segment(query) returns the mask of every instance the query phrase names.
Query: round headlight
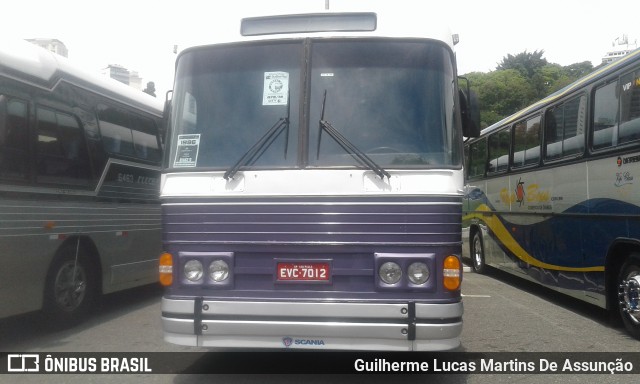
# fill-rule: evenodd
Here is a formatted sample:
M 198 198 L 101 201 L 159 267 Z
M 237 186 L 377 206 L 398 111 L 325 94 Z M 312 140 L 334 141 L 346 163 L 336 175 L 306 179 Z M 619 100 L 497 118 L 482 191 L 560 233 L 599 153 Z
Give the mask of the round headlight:
M 194 282 L 198 281 L 202 278 L 203 274 L 203 266 L 201 262 L 197 260 L 191 260 L 186 262 L 184 266 L 184 275 L 189 281 Z
M 220 282 L 226 280 L 229 276 L 229 266 L 225 261 L 221 260 L 215 260 L 210 264 L 209 269 L 209 275 L 211 279 L 215 282 Z
M 416 262 L 411 264 L 408 268 L 408 279 L 414 284 L 419 285 L 424 284 L 428 280 L 430 276 L 430 272 L 428 266 L 424 263 L 420 262 Z
M 380 266 L 379 271 L 379 276 L 381 280 L 387 284 L 393 284 L 397 283 L 400 279 L 402 275 L 402 271 L 399 265 L 394 262 L 386 262 Z

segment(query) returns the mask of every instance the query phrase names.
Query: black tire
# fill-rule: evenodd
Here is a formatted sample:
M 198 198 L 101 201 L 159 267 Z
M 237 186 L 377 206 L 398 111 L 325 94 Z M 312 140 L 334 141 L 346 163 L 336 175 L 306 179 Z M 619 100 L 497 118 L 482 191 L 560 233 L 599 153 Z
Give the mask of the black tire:
M 50 266 L 44 293 L 44 310 L 54 324 L 60 326 L 77 324 L 91 311 L 97 296 L 97 276 L 83 248 L 74 242 L 61 249 Z
M 640 290 L 640 254 L 632 254 L 624 263 L 620 270 L 617 281 L 617 288 L 619 289 L 618 306 L 618 310 L 623 323 L 629 334 L 635 338 L 640 340 L 640 300 L 639 296 Z
M 471 241 L 470 255 L 471 257 L 472 267 L 475 272 L 481 274 L 486 271 L 485 255 L 482 237 L 480 231 L 474 231 Z

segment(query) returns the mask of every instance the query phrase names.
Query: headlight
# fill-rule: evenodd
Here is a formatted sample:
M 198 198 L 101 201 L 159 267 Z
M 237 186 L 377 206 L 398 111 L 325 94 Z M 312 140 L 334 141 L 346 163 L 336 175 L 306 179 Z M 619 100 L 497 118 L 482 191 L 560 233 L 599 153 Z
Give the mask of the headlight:
M 424 284 L 428 280 L 430 276 L 430 272 L 428 267 L 425 263 L 419 262 L 415 262 L 410 265 L 407 270 L 408 274 L 408 278 L 411 283 L 418 285 Z
M 203 274 L 203 266 L 201 262 L 197 260 L 191 260 L 186 262 L 184 266 L 184 275 L 189 281 L 193 282 L 197 282 L 202 278 Z
M 380 266 L 379 271 L 379 276 L 381 280 L 387 284 L 395 284 L 400 280 L 402 275 L 402 271 L 399 265 L 393 262 L 386 262 Z
M 229 266 L 225 261 L 221 260 L 215 260 L 210 264 L 209 269 L 209 275 L 211 279 L 215 282 L 220 282 L 226 280 L 229 276 Z

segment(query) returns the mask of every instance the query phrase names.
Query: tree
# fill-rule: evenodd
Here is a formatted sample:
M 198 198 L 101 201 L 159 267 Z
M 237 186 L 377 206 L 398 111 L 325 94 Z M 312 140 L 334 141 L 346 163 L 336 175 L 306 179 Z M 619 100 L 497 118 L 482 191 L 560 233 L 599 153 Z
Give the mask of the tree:
M 510 115 L 532 103 L 535 98 L 535 92 L 530 83 L 520 72 L 514 69 L 498 70 L 487 73 L 479 73 L 477 72 L 465 75 L 470 79 L 471 87 L 477 92 L 481 118 L 481 128 L 484 128 Z
M 577 63 L 564 67 L 558 64 L 549 63 L 543 58 L 544 50 L 531 53 L 525 51 L 515 55 L 510 54 L 503 58 L 494 71 L 487 73 L 476 72 L 464 75 L 470 80 L 472 89 L 477 93 L 481 117 L 481 127 L 484 128 L 557 91 L 586 75 L 594 70 L 593 65 L 588 61 Z
M 585 76 L 590 73 L 594 70 L 593 64 L 589 61 L 584 61 L 584 62 L 572 64 L 568 66 L 564 67 L 565 70 L 570 78 L 577 79 Z
M 154 82 L 148 82 L 146 88 L 142 91 L 154 97 L 156 97 L 155 91 L 156 91 Z
M 538 69 L 548 64 L 547 60 L 543 58 L 544 50 L 536 51 L 529 53 L 525 50 L 525 51 L 514 56 L 510 54 L 503 58 L 496 68 L 498 70 L 516 69 L 525 77 L 531 79 Z
M 538 69 L 531 79 L 531 83 L 535 91 L 535 100 L 541 99 L 550 94 L 564 87 L 574 81 L 569 75 L 565 68 L 557 64 L 548 64 Z

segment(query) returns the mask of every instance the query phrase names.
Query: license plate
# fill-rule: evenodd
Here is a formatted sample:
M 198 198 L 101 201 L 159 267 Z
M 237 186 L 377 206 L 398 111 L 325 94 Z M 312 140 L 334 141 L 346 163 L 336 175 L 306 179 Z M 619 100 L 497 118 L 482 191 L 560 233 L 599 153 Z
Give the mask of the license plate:
M 277 281 L 299 281 L 303 282 L 324 281 L 330 281 L 330 267 L 329 263 L 309 262 L 304 262 L 300 263 L 296 262 L 279 262 L 277 265 Z

